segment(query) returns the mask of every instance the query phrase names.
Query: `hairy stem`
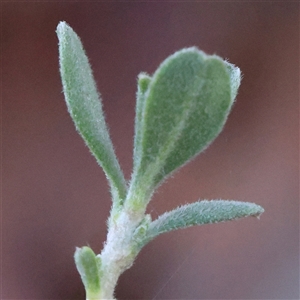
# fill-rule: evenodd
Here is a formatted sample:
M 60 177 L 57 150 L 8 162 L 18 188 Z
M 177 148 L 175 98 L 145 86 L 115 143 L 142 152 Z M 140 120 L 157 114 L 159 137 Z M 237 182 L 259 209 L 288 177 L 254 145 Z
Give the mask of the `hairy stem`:
M 114 299 L 114 291 L 119 277 L 124 271 L 132 266 L 134 260 L 138 253 L 138 250 L 134 246 L 133 240 L 134 232 L 141 221 L 142 220 L 129 212 L 124 210 L 120 214 L 117 219 L 111 222 L 107 237 L 107 240 L 103 249 L 100 255 L 102 263 L 101 268 L 101 295 L 100 299 Z

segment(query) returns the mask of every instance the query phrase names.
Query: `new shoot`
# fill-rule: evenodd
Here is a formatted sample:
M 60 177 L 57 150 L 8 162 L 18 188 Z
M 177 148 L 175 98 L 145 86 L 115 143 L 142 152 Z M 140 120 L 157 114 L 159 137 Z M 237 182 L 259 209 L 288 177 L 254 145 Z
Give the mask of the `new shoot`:
M 227 200 L 202 200 L 181 206 L 163 214 L 154 220 L 146 212 L 147 206 L 156 189 L 172 174 L 208 147 L 223 129 L 237 94 L 241 79 L 240 69 L 216 55 L 208 55 L 195 47 L 182 49 L 165 59 L 153 74 L 139 73 L 137 82 L 136 109 L 132 176 L 129 182 L 125 180 L 113 147 L 103 113 L 100 94 L 97 90 L 90 65 L 79 37 L 66 22 L 60 22 L 57 28 L 59 43 L 59 57 L 60 71 L 67 108 L 79 133 L 105 173 L 111 190 L 112 206 L 107 224 L 108 228 L 107 240 L 101 253 L 97 254 L 89 247 L 77 248 L 75 252 L 75 262 L 86 291 L 86 299 L 114 299 L 114 292 L 119 276 L 132 265 L 137 255 L 146 244 L 162 233 L 193 226 L 227 221 L 249 216 L 259 216 L 265 210 L 260 206 L 253 203 Z

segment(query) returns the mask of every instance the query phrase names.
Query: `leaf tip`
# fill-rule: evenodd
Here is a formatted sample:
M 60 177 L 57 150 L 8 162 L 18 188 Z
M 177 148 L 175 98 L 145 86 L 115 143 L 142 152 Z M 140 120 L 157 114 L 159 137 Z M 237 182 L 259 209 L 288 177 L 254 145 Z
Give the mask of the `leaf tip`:
M 56 33 L 58 37 L 60 43 L 61 43 L 72 36 L 77 36 L 77 35 L 72 28 L 72 27 L 67 24 L 68 23 L 64 21 L 60 21 L 57 26 L 56 31 Z
M 264 212 L 265 211 L 264 208 L 259 205 L 255 204 L 256 208 L 256 212 L 252 214 L 252 217 L 257 217 L 255 218 L 260 219 L 261 216 Z
M 69 27 L 67 23 L 64 21 L 60 21 L 57 26 L 56 31 L 57 35 L 62 35 L 65 31 L 67 27 Z
M 138 75 L 138 85 L 142 93 L 145 93 L 147 90 L 151 80 L 151 78 L 147 73 L 143 72 Z

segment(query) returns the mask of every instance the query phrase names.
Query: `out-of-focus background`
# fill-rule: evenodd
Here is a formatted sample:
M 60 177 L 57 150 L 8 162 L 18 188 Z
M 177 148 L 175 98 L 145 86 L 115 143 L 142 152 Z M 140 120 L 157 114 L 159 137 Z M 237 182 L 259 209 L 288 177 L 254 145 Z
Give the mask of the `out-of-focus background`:
M 209 54 L 218 54 L 241 68 L 244 76 L 237 100 L 224 130 L 209 148 L 160 187 L 149 207 L 152 218 L 181 204 L 203 199 L 232 199 L 255 202 L 262 205 L 266 211 L 259 220 L 252 218 L 226 223 L 191 228 L 160 236 L 143 249 L 133 267 L 121 276 L 116 293 L 117 299 L 299 299 L 299 159 L 298 155 L 299 119 L 299 2 L 286 1 L 278 2 L 99 2 L 7 2 L 1 4 L 1 35 L 2 171 L 2 299 L 84 299 L 84 290 L 73 261 L 75 246 L 89 245 L 99 254 L 106 236 L 106 221 L 110 207 L 110 196 L 105 177 L 74 128 L 65 106 L 58 68 L 58 43 L 55 31 L 58 21 L 65 20 L 80 36 L 90 59 L 102 99 L 113 142 L 126 178 L 130 178 L 132 163 L 133 126 L 137 74 L 142 71 L 153 73 L 160 62 L 175 51 L 188 46 L 197 46 Z

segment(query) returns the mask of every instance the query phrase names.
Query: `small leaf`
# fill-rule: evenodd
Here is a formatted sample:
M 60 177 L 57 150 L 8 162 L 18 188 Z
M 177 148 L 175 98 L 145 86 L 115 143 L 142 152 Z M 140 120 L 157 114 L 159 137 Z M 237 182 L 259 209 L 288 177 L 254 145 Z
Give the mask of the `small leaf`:
M 125 198 L 127 188 L 125 180 L 117 159 L 115 155 L 104 117 L 100 96 L 97 91 L 91 68 L 80 40 L 76 33 L 64 22 L 60 22 L 57 28 L 57 34 L 59 41 L 59 56 L 60 70 L 65 98 L 69 112 L 75 124 L 76 128 L 84 140 L 97 161 L 102 167 L 110 184 L 114 200 L 120 204 L 121 200 Z
M 135 146 L 138 150 L 134 156 L 134 170 L 131 183 L 128 204 L 134 206 L 148 201 L 155 188 L 176 169 L 183 165 L 207 147 L 223 128 L 238 88 L 238 68 L 224 61 L 216 55 L 210 56 L 195 48 L 188 48 L 177 52 L 165 60 L 159 67 L 147 84 L 143 92 L 138 93 L 138 103 L 136 129 L 137 136 Z M 132 195 L 135 191 L 139 195 Z M 139 104 L 141 100 L 143 104 Z
M 149 225 L 149 228 L 145 238 L 145 243 L 149 241 L 158 235 L 169 231 L 188 227 L 196 225 L 201 225 L 228 221 L 244 217 L 251 216 L 259 217 L 264 211 L 262 207 L 254 203 L 234 201 L 216 200 L 209 201 L 205 200 L 181 206 L 169 212 L 167 212 L 160 216 Z
M 151 217 L 151 215 L 147 214 L 146 214 L 144 218 L 138 226 L 135 231 L 132 238 L 133 242 L 134 248 L 138 250 L 135 251 L 138 252 L 144 245 L 144 241 L 148 231 L 150 225 L 152 220 Z
M 91 248 L 86 246 L 81 248 L 76 248 L 75 254 L 74 256 L 77 269 L 80 274 L 82 280 L 85 287 L 86 292 L 87 296 L 86 299 L 98 299 L 97 297 L 100 293 L 100 257 L 97 257 Z
M 137 166 L 139 161 L 141 148 L 141 134 L 142 125 L 141 127 L 142 117 L 143 107 L 145 103 L 145 95 L 150 83 L 151 79 L 151 77 L 145 73 L 140 73 L 138 77 L 138 88 L 136 98 L 137 98 L 136 105 L 135 125 L 134 146 L 133 163 L 134 161 L 134 170 Z

